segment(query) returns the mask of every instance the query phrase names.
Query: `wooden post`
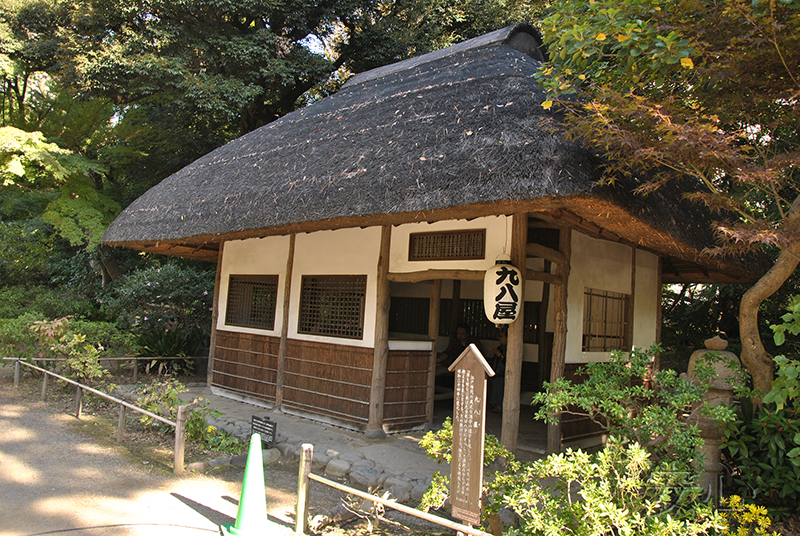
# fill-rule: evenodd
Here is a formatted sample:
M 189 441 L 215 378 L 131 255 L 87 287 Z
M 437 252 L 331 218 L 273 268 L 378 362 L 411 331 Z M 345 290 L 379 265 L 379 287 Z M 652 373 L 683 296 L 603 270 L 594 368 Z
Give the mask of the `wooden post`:
M 544 382 L 549 380 L 549 372 L 551 364 L 551 354 L 548 350 L 547 345 L 547 317 L 549 305 L 551 283 L 543 283 L 542 295 L 542 299 L 540 303 L 538 314 L 539 321 L 537 327 L 538 354 L 537 389 L 541 389 Z M 544 271 L 550 273 L 552 262 L 545 260 L 544 265 Z
M 175 437 L 174 464 L 173 473 L 177 475 L 184 472 L 185 431 L 185 427 L 187 416 L 187 407 L 183 405 L 178 407 L 176 420 Z
M 14 387 L 17 388 L 19 387 L 20 379 L 20 372 L 21 366 L 19 360 L 17 360 L 16 362 L 15 360 L 14 377 Z
M 219 304 L 223 255 L 225 242 L 221 241 L 219 248 L 217 262 L 212 310 L 211 328 L 208 359 L 207 366 L 207 377 L 206 381 L 207 387 L 211 387 L 213 380 L 213 370 L 216 344 L 217 334 L 217 325 L 219 313 Z
M 520 397 L 521 376 L 523 355 L 524 335 L 524 307 L 522 307 L 516 320 L 509 325 L 507 336 L 507 347 L 501 437 L 501 444 L 511 452 L 516 453 L 519 431 Z M 528 213 L 519 213 L 512 216 L 511 263 L 525 275 L 527 257 L 526 250 L 528 226 Z M 519 291 L 524 301 L 526 277 L 522 277 Z
M 378 438 L 385 437 L 383 429 L 385 386 L 389 348 L 388 347 L 388 331 L 390 300 L 390 286 L 387 276 L 389 269 L 389 257 L 391 237 L 391 226 L 382 226 L 380 249 L 377 270 L 377 289 L 374 352 L 370 395 L 369 418 L 366 433 L 367 437 Z
M 637 249 L 634 247 L 631 248 L 631 276 L 630 299 L 629 306 L 626 312 L 626 321 L 628 325 L 627 333 L 629 338 L 626 342 L 626 346 L 632 349 L 633 345 L 634 329 L 634 307 L 636 295 L 636 279 Z
M 138 383 L 138 360 L 139 359 L 133 358 L 133 380 L 132 380 L 134 384 Z
M 450 333 L 448 347 L 454 343 L 457 337 L 457 325 L 463 321 L 460 314 L 461 310 L 461 280 L 456 279 L 452 281 L 452 291 L 451 308 L 449 322 Z M 452 362 L 452 361 L 459 356 L 448 356 L 448 360 Z
M 49 374 L 45 373 L 43 375 L 43 381 L 41 395 L 41 400 L 45 402 L 47 389 L 48 381 Z
M 82 389 L 79 385 L 76 388 L 75 402 L 76 406 L 76 418 L 79 419 L 81 418 L 82 410 L 83 399 L 82 394 Z
M 302 444 L 302 449 L 299 468 L 296 513 L 295 534 L 304 534 L 307 528 L 309 504 L 309 475 L 311 470 L 313 459 L 313 444 Z
M 276 407 L 280 409 L 282 407 L 285 376 L 285 365 L 288 343 L 288 335 L 289 313 L 294 255 L 296 238 L 296 234 L 291 234 L 289 238 L 289 248 L 287 257 L 286 270 L 284 280 L 283 309 L 282 315 L 281 336 L 279 346 L 277 362 L 276 385 Z
M 564 376 L 567 333 L 567 295 L 571 256 L 571 229 L 562 227 L 559 234 L 559 250 L 566 256 L 567 262 L 557 265 L 556 273 L 562 278 L 562 284 L 555 287 L 553 300 L 555 317 L 555 324 L 550 381 L 551 383 Z M 547 453 L 557 453 L 561 451 L 562 444 L 561 435 L 561 428 L 560 423 L 555 425 L 548 425 Z
M 125 437 L 125 425 L 126 411 L 126 407 L 120 404 L 117 432 L 116 440 L 119 443 L 123 442 Z
M 441 297 L 442 279 L 436 279 L 432 283 L 429 306 L 429 315 L 428 336 L 432 341 L 431 356 L 429 362 L 428 387 L 428 393 L 426 403 L 426 422 L 433 423 L 435 396 L 436 361 L 437 357 L 437 343 L 439 332 L 439 327 L 441 307 Z

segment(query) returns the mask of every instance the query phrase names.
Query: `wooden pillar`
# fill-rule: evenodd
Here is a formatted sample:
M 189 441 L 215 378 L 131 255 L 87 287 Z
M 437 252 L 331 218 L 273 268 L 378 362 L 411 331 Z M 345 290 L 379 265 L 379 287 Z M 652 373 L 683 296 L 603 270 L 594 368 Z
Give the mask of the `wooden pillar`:
M 501 438 L 501 443 L 512 453 L 516 453 L 519 431 L 520 397 L 521 376 L 523 355 L 524 313 L 525 278 L 523 275 L 519 291 L 521 307 L 517 319 L 509 325 L 507 336 L 507 345 Z M 528 213 L 519 213 L 512 216 L 511 264 L 521 270 L 522 274 L 526 274 L 526 249 L 528 226 Z
M 627 308 L 626 315 L 626 321 L 628 325 L 628 329 L 627 331 L 629 339 L 626 341 L 629 348 L 633 348 L 634 326 L 634 316 L 636 293 L 636 275 L 637 253 L 636 248 L 632 247 L 631 250 L 631 272 L 630 295 L 629 307 Z
M 224 245 L 225 243 L 221 242 L 219 247 L 215 280 L 212 317 L 208 359 L 207 366 L 207 380 L 206 378 L 207 387 L 211 387 L 213 379 L 213 372 L 217 333 L 217 325 L 219 314 L 219 305 Z M 134 382 L 136 381 L 136 377 L 138 366 L 138 361 L 134 361 Z
M 389 257 L 391 237 L 391 226 L 386 225 L 382 227 L 380 250 L 377 269 L 377 292 L 373 365 L 370 395 L 369 416 L 366 433 L 367 437 L 376 438 L 385 437 L 383 429 L 385 385 L 389 350 L 388 345 L 388 331 L 390 300 L 390 284 L 387 276 L 389 269 Z
M 296 234 L 291 234 L 289 238 L 289 245 L 284 282 L 283 303 L 281 333 L 277 361 L 276 386 L 276 407 L 281 409 L 283 402 L 283 396 L 285 373 L 285 364 L 287 352 L 288 340 L 289 309 L 290 304 L 293 264 L 296 238 Z
M 655 342 L 660 343 L 662 339 L 662 333 L 663 311 L 662 307 L 663 301 L 663 276 L 662 271 L 663 269 L 662 258 L 658 256 L 657 279 L 657 298 L 656 309 L 657 313 L 656 320 L 656 325 Z M 656 354 L 654 357 L 653 371 L 654 373 L 660 370 L 660 355 Z
M 551 383 L 564 376 L 565 366 L 565 358 L 567 335 L 567 295 L 571 256 L 571 230 L 567 228 L 561 228 L 559 235 L 559 250 L 566 256 L 566 262 L 557 264 L 556 274 L 561 278 L 561 284 L 556 286 L 554 290 L 553 302 L 555 318 L 554 337 L 550 379 Z M 561 451 L 561 428 L 560 423 L 555 425 L 548 425 L 547 453 L 556 453 Z
M 454 343 L 457 338 L 457 326 L 463 321 L 460 314 L 461 310 L 460 304 L 461 302 L 461 280 L 452 280 L 452 293 L 450 314 L 449 323 L 450 332 L 449 337 L 449 342 L 448 346 Z M 448 356 L 448 361 L 452 361 L 459 356 Z
M 437 341 L 439 333 L 439 327 L 441 307 L 441 297 L 442 279 L 436 279 L 432 283 L 429 306 L 429 315 L 428 336 L 432 341 L 431 356 L 429 362 L 428 384 L 426 404 L 426 422 L 433 423 L 435 393 L 436 362 L 437 356 Z
M 537 379 L 536 378 L 537 389 L 541 389 L 544 382 L 549 380 L 549 373 L 552 353 L 548 351 L 547 342 L 547 318 L 549 306 L 550 293 L 551 283 L 543 283 L 542 297 L 538 311 L 537 339 L 538 345 L 538 356 Z M 550 273 L 551 269 L 551 261 L 544 260 L 544 273 Z

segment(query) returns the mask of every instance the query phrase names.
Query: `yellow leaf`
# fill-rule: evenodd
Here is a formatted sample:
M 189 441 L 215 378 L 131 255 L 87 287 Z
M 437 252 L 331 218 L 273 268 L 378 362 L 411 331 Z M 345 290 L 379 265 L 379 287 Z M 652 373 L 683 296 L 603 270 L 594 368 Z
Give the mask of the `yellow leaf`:
M 617 38 L 618 42 L 623 42 L 629 39 L 631 37 L 627 35 L 618 35 Z
M 681 64 L 684 68 L 692 69 L 695 67 L 691 58 L 681 58 L 680 62 Z
M 606 38 L 606 34 L 602 33 L 598 33 L 600 34 L 597 34 L 596 39 L 599 41 L 604 41 Z
M 548 99 L 541 104 L 542 108 L 546 110 L 550 109 L 552 107 L 553 103 L 552 99 Z
M 577 77 L 581 80 L 586 80 L 586 76 L 587 75 L 581 74 Z

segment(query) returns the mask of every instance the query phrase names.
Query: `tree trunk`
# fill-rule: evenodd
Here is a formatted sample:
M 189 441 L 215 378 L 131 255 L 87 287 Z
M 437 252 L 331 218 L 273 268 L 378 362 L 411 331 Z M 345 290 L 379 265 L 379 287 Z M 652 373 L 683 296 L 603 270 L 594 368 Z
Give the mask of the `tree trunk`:
M 800 240 L 794 239 L 789 245 L 782 250 L 772 268 L 751 287 L 747 290 L 742 298 L 739 313 L 739 326 L 742 345 L 741 360 L 750 373 L 753 379 L 754 388 L 765 393 L 770 390 L 774 372 L 773 358 L 766 351 L 761 340 L 758 322 L 758 312 L 762 302 L 775 293 L 792 274 L 800 261 Z M 786 218 L 786 227 L 795 231 L 792 235 L 798 236 L 797 231 L 800 226 L 800 215 L 798 211 L 800 196 L 793 203 L 793 210 Z

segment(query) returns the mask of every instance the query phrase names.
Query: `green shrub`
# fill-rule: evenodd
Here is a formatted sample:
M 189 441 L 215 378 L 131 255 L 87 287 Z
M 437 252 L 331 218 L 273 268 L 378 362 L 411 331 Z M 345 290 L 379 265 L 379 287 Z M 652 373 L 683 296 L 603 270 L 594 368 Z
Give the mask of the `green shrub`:
M 119 278 L 110 285 L 102 300 L 104 312 L 117 323 L 121 329 L 138 329 L 141 333 L 158 330 L 199 327 L 206 330 L 210 329 L 215 273 L 213 269 L 201 270 L 172 263 L 156 267 L 145 268 Z
M 139 335 L 135 340 L 140 347 L 139 355 L 143 357 L 193 357 L 197 356 L 201 347 L 209 342 L 202 329 L 197 327 L 190 329 L 179 329 L 153 331 Z M 186 374 L 194 371 L 194 361 L 190 359 L 184 360 L 162 360 L 154 359 L 144 363 L 146 372 L 156 370 L 158 374 Z
M 683 469 L 699 472 L 703 467 L 696 448 L 703 443 L 696 423 L 701 415 L 722 422 L 731 422 L 734 418 L 733 410 L 722 406 L 712 408 L 703 400 L 715 375 L 714 368 L 707 363 L 719 358 L 710 353 L 698 362 L 692 378 L 682 378 L 673 370 L 659 370 L 653 375 L 650 368 L 655 354 L 660 348 L 655 345 L 646 350 L 634 349 L 629 353 L 614 351 L 608 362 L 590 363 L 578 369 L 578 374 L 585 377 L 579 384 L 563 378 L 551 383 L 546 383 L 543 391 L 535 396 L 534 403 L 542 404 L 535 418 L 552 423 L 557 422 L 557 414 L 568 413 L 585 416 L 619 438 L 645 446 L 656 462 L 667 460 L 687 466 Z
M 222 415 L 214 408 L 208 407 L 208 401 L 200 397 L 186 405 L 188 413 L 185 428 L 186 440 L 198 444 L 203 448 L 221 454 L 240 454 L 245 448 L 244 443 L 226 432 L 220 431 L 214 426 L 210 426 L 207 421 L 210 418 L 218 418 Z M 139 386 L 137 404 L 144 409 L 173 421 L 177 419 L 178 407 L 183 403 L 178 395 L 186 390 L 182 383 L 173 378 L 153 380 L 150 384 Z M 172 430 L 172 428 L 157 421 L 151 417 L 144 415 L 140 419 L 144 425 L 155 427 L 162 431 Z
M 647 451 L 637 443 L 624 443 L 612 437 L 601 452 L 591 454 L 578 450 L 549 456 L 545 459 L 522 465 L 519 471 L 502 474 L 489 485 L 490 496 L 495 496 L 519 516 L 520 525 L 506 534 L 540 535 L 613 536 L 622 534 L 649 535 L 686 535 L 707 534 L 724 526 L 721 516 L 699 498 L 701 490 L 687 485 L 693 479 L 685 471 L 670 463 L 653 464 Z
M 85 297 L 78 292 L 62 288 L 54 289 L 43 285 L 35 286 L 26 286 L 18 285 L 0 289 L 0 318 L 16 318 L 25 313 L 36 313 L 45 318 L 58 318 L 68 316 L 86 319 L 97 319 L 99 312 L 92 299 Z

